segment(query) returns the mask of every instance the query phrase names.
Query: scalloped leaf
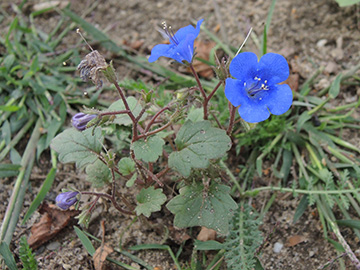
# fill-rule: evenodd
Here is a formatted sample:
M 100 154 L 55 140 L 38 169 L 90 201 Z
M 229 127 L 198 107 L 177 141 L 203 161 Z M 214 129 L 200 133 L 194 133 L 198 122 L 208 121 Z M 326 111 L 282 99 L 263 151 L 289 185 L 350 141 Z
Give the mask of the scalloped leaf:
M 131 96 L 126 99 L 130 109 L 136 118 L 138 116 L 142 109 L 141 105 L 136 98 L 135 98 Z M 115 115 L 117 116 L 113 122 L 120 125 L 124 125 L 127 126 L 132 124 L 132 120 L 130 118 L 127 114 L 123 114 L 119 115 Z M 112 111 L 116 111 L 125 110 L 125 106 L 122 100 L 120 99 L 110 105 L 107 111 L 111 112 Z M 145 113 L 144 113 L 140 121 L 145 118 L 147 114 Z
M 81 168 L 89 164 L 94 162 L 97 158 L 97 154 L 100 154 L 102 147 L 103 138 L 102 133 L 100 128 L 96 128 L 94 131 L 94 135 L 92 135 L 92 129 L 88 129 L 84 131 L 79 131 L 74 128 L 70 128 L 59 134 L 53 139 L 50 146 L 59 154 L 59 158 L 60 162 L 65 163 L 75 162 L 77 168 Z
M 112 177 L 111 172 L 107 165 L 102 162 L 101 160 L 97 159 L 94 163 L 90 164 L 86 167 L 86 181 L 90 182 L 94 188 L 101 188 L 106 185 L 112 182 Z
M 203 184 L 194 182 L 192 185 L 184 187 L 180 189 L 180 194 L 172 199 L 166 206 L 174 215 L 175 213 L 174 225 L 178 227 L 183 228 L 194 226 L 204 226 L 208 228 L 216 230 L 219 234 L 227 234 L 229 229 L 229 222 L 233 214 L 232 211 L 238 208 L 236 203 L 229 194 L 230 187 L 219 184 L 213 181 L 209 187 L 208 191 L 204 190 Z
M 153 137 L 148 138 L 145 140 L 138 140 L 131 144 L 131 148 L 134 152 L 136 159 L 140 159 L 146 162 L 155 162 L 162 154 L 163 145 L 165 144 L 164 140 L 157 136 L 153 136 Z
M 138 216 L 142 214 L 147 217 L 151 217 L 150 216 L 152 212 L 160 211 L 161 209 L 161 205 L 166 201 L 166 197 L 163 193 L 163 189 L 156 189 L 156 191 L 152 185 L 151 187 L 147 188 L 143 188 L 137 196 L 136 198 L 137 200 L 137 205 L 135 209 L 136 212 Z
M 212 127 L 210 121 L 203 121 L 194 123 L 188 120 L 179 131 L 176 138 L 175 143 L 179 151 L 171 153 L 169 157 L 169 167 L 175 169 L 185 177 L 189 177 L 192 168 L 199 168 L 203 169 L 209 167 L 209 160 L 222 157 L 231 147 L 231 141 L 224 130 Z

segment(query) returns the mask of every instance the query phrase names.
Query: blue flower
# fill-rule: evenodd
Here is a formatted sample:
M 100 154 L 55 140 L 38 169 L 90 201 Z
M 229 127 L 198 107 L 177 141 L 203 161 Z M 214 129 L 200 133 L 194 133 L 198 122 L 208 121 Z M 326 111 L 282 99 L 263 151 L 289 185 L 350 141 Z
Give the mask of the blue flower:
M 56 205 L 62 209 L 63 210 L 67 210 L 67 209 L 78 201 L 77 195 L 80 193 L 75 191 L 70 191 L 68 192 L 60 193 L 56 198 Z
M 96 117 L 97 116 L 93 114 L 77 113 L 72 118 L 72 123 L 73 127 L 74 127 L 80 131 L 81 131 L 85 130 L 88 123 L 90 121 Z
M 244 52 L 236 56 L 232 61 L 229 68 L 231 74 L 235 79 L 230 78 L 226 79 L 225 94 L 227 98 L 234 107 L 240 106 L 238 111 L 241 117 L 246 121 L 252 123 L 260 122 L 269 118 L 270 114 L 279 115 L 288 111 L 292 103 L 293 97 L 290 87 L 286 84 L 279 84 L 287 79 L 289 75 L 289 67 L 285 58 L 278 54 L 272 53 L 268 53 L 261 57 L 260 62 L 254 53 L 248 52 Z
M 165 33 L 169 38 L 170 44 L 160 44 L 155 46 L 152 50 L 151 55 L 149 58 L 149 62 L 153 62 L 157 60 L 161 56 L 168 57 L 173 59 L 180 63 L 186 62 L 191 63 L 194 53 L 194 42 L 199 34 L 200 30 L 200 26 L 203 21 L 203 19 L 197 22 L 196 28 L 190 25 L 180 29 L 174 34 L 171 28 L 164 23 L 164 27 Z

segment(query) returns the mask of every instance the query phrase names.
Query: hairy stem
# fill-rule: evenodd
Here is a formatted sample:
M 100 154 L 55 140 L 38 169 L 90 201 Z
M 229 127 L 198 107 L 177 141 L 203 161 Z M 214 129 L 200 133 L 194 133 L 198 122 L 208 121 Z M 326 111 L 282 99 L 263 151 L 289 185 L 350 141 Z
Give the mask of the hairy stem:
M 231 134 L 233 129 L 235 117 L 236 109 L 236 107 L 231 104 L 230 103 L 229 101 L 230 113 L 230 118 L 229 125 L 227 131 L 227 135 L 230 136 L 231 136 Z
M 207 120 L 208 118 L 208 109 L 207 111 L 208 104 L 210 100 L 219 88 L 222 83 L 222 81 L 219 81 L 218 83 L 209 95 L 210 96 L 205 97 L 203 104 L 204 114 L 204 120 Z
M 189 65 L 189 66 L 194 76 L 200 91 L 204 99 L 205 101 L 207 97 L 202 85 L 200 81 L 199 77 L 194 68 L 192 64 Z

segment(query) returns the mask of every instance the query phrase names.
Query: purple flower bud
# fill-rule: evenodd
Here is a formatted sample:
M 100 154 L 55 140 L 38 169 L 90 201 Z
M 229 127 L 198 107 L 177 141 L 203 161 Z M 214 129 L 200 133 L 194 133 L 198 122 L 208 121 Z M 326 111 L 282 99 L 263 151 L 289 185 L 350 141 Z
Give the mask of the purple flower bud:
M 86 129 L 87 123 L 96 117 L 96 115 L 94 114 L 76 113 L 72 118 L 72 124 L 77 130 L 82 131 Z
M 78 198 L 76 197 L 79 192 L 71 191 L 67 192 L 61 193 L 56 197 L 56 205 L 59 207 L 63 210 L 67 210 L 67 209 L 78 201 Z

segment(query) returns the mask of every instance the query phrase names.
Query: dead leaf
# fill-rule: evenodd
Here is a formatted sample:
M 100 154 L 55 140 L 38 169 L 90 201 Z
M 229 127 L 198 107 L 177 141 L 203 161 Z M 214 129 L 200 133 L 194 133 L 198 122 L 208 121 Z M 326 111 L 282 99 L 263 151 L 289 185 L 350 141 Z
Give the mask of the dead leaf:
M 303 242 L 308 241 L 307 237 L 306 237 L 302 235 L 294 235 L 296 236 L 292 236 L 288 238 L 286 246 L 289 247 L 291 247 Z
M 102 240 L 101 245 L 95 252 L 93 256 L 93 258 L 95 270 L 103 270 L 105 266 L 105 262 L 108 255 L 113 252 L 113 248 L 105 244 L 105 222 L 103 219 L 100 224 L 101 224 L 102 234 Z
M 67 226 L 72 218 L 80 213 L 80 211 L 74 210 L 65 210 L 67 211 L 60 210 L 54 205 L 48 205 L 45 201 L 40 207 L 38 211 L 42 215 L 40 221 L 32 226 L 31 230 L 31 234 L 28 240 L 29 245 L 33 250 L 39 247 L 43 244 L 55 237 L 61 230 Z
M 209 61 L 211 51 L 216 44 L 215 42 L 211 41 L 201 41 L 195 40 L 194 45 L 195 48 L 196 46 L 196 53 L 197 53 L 196 57 L 198 57 L 207 61 Z M 200 61 L 195 59 L 193 62 L 193 65 L 196 71 L 199 75 L 208 79 L 210 79 L 214 77 L 214 73 L 212 68 L 208 65 Z
M 203 226 L 202 226 L 200 231 L 197 237 L 197 240 L 202 241 L 204 241 L 215 240 L 216 236 L 216 231 L 212 229 L 209 229 Z
M 101 245 L 95 252 L 93 256 L 93 258 L 95 270 L 103 270 L 105 265 L 106 264 L 104 264 L 108 255 L 113 252 L 113 249 L 109 246 L 105 244 L 103 245 Z
M 141 39 L 142 40 L 136 40 L 132 42 L 130 42 L 126 40 L 123 41 L 123 44 L 129 47 L 134 50 L 139 50 L 142 45 L 144 44 L 145 40 Z
M 175 228 L 174 226 L 170 226 L 168 227 L 169 231 L 169 236 L 171 240 L 175 241 L 175 243 L 180 244 L 184 242 L 191 238 L 186 232 L 186 230 L 184 229 Z

